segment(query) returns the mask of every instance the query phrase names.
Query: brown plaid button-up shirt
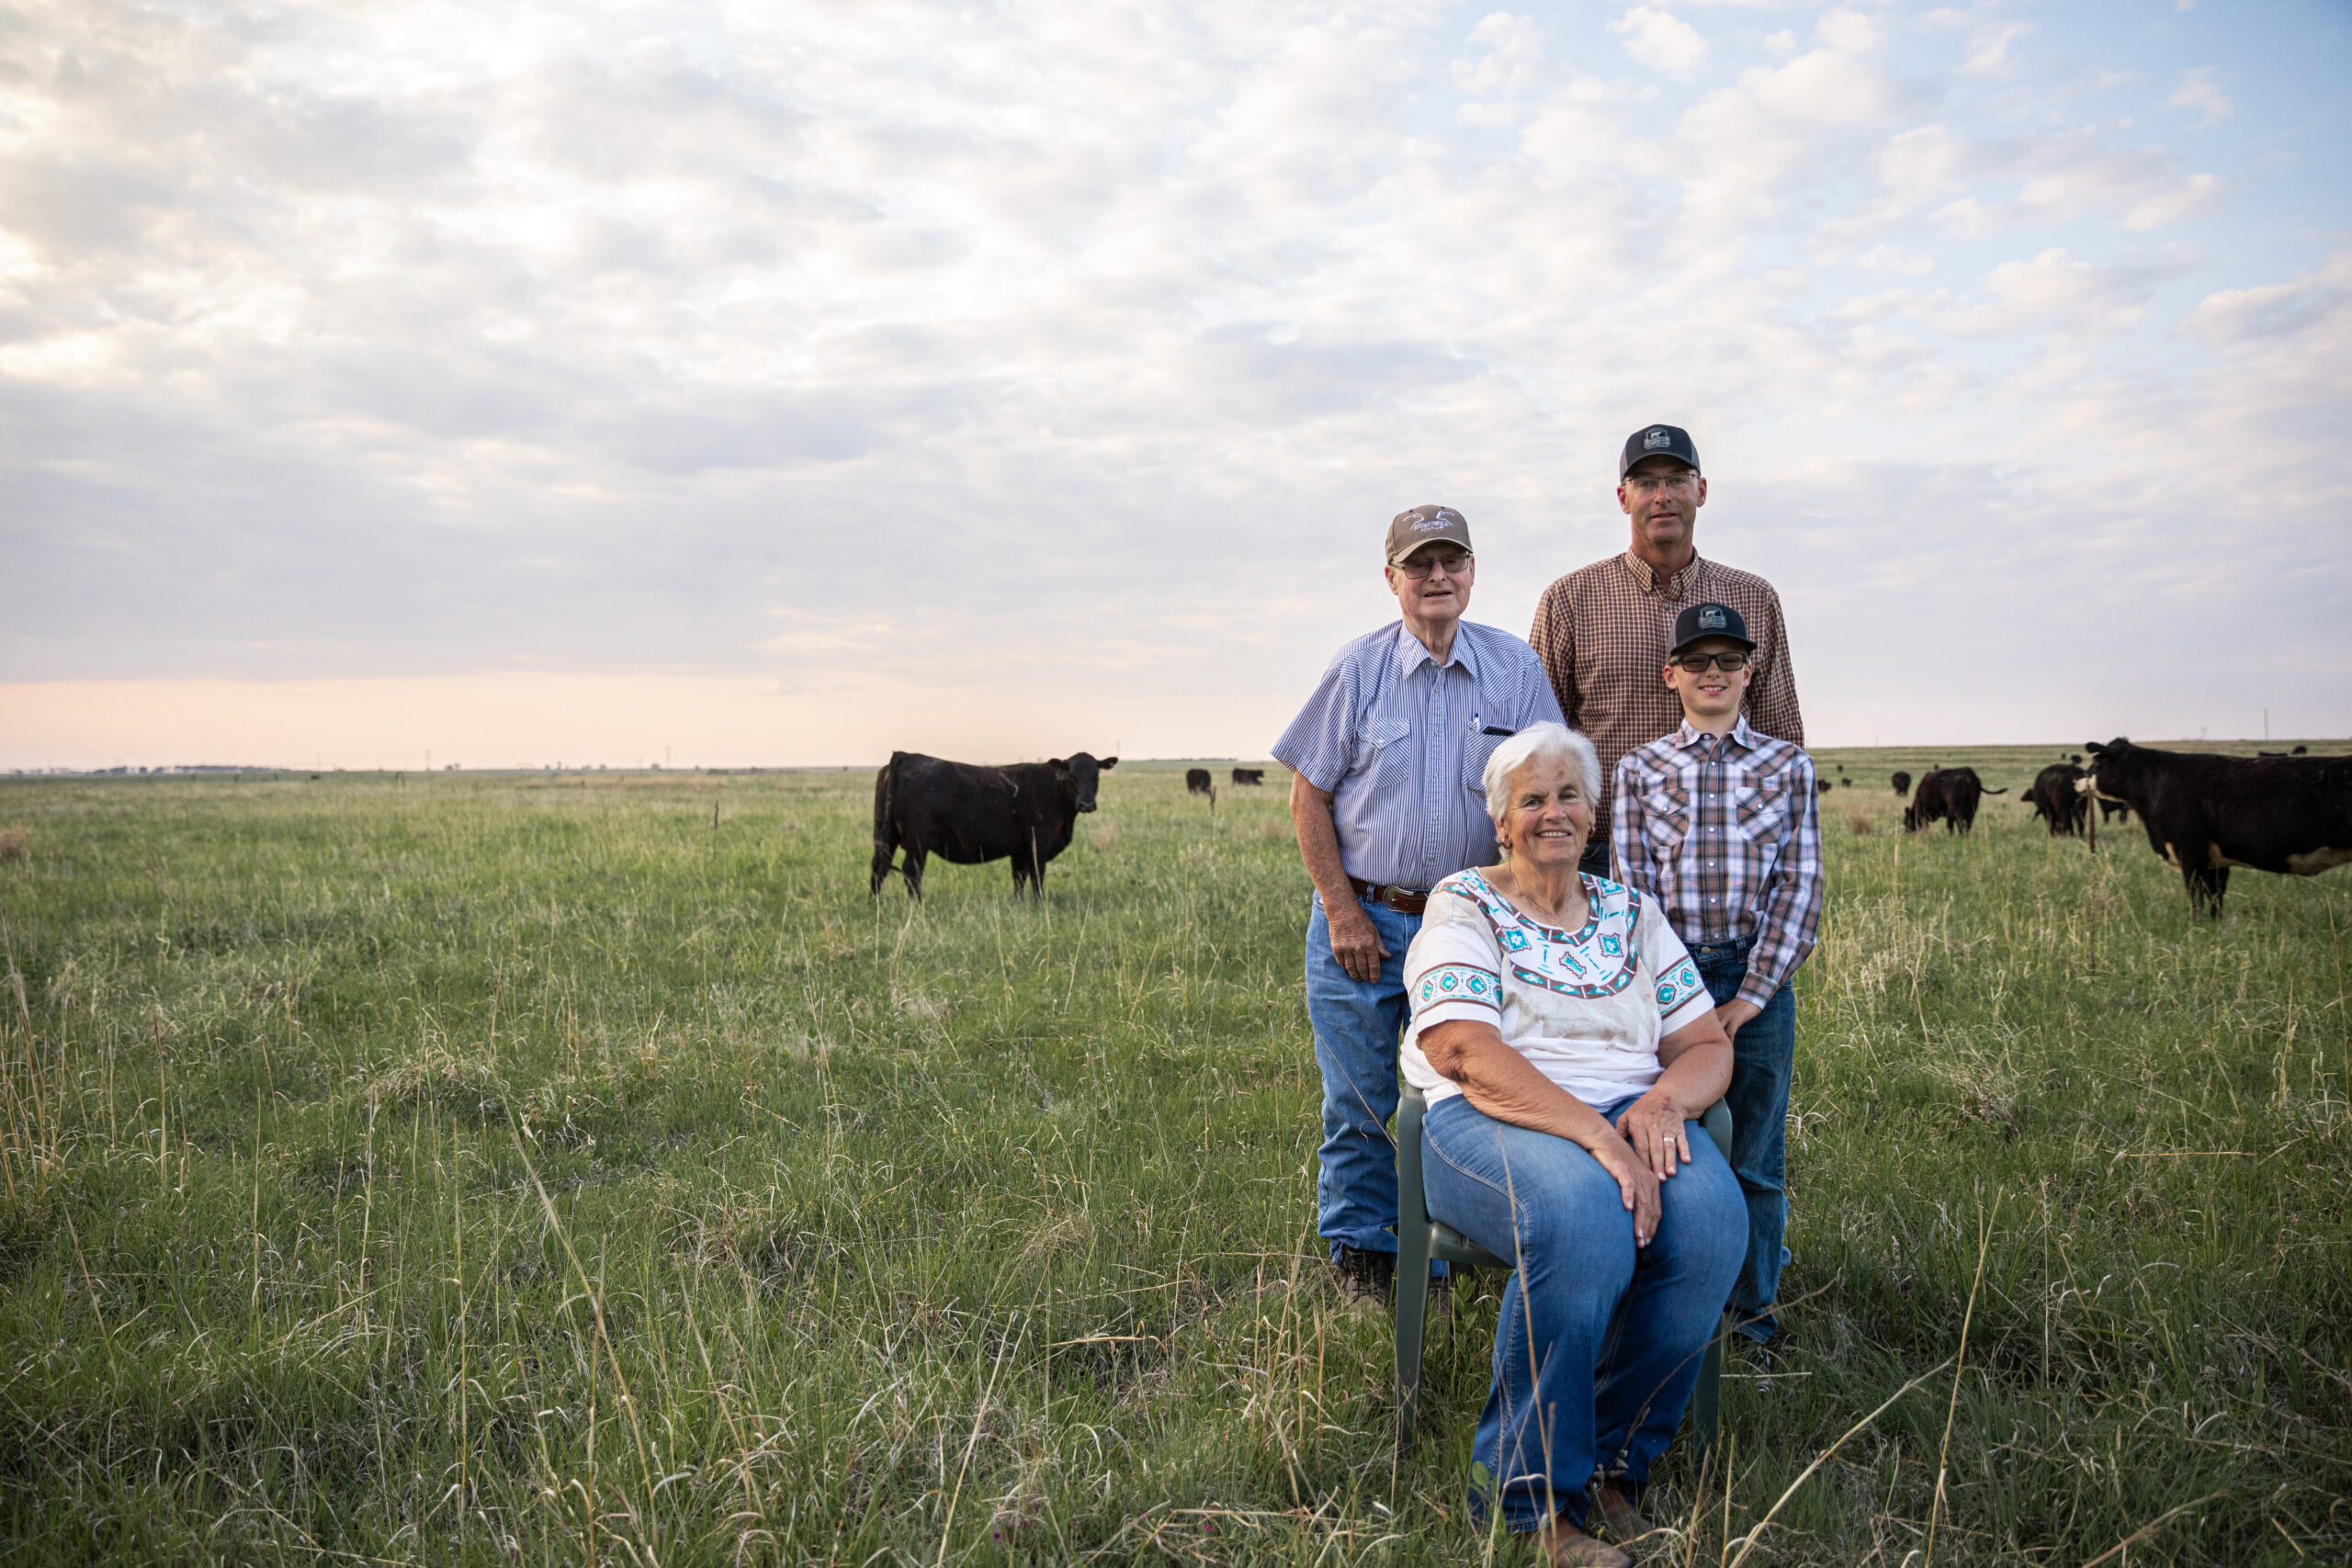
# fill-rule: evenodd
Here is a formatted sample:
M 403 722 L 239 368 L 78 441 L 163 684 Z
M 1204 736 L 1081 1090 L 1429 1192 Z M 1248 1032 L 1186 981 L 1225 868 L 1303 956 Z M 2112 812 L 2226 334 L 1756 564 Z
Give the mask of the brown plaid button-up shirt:
M 1698 556 L 1661 585 L 1647 564 L 1629 551 L 1566 574 L 1550 584 L 1539 602 L 1529 640 L 1542 660 L 1568 725 L 1588 734 L 1600 755 L 1604 790 L 1589 842 L 1609 844 L 1611 792 L 1618 761 L 1632 750 L 1676 731 L 1684 719 L 1679 697 L 1661 680 L 1676 615 L 1690 603 L 1715 602 L 1739 611 L 1756 642 L 1755 666 L 1745 710 L 1753 729 L 1803 746 L 1804 731 L 1780 600 L 1768 581 Z

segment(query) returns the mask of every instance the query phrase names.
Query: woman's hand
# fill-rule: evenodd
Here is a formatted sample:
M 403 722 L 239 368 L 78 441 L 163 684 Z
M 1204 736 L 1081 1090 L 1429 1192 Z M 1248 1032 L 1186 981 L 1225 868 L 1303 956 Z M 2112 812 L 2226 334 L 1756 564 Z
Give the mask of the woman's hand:
M 1637 1247 L 1645 1247 L 1657 1232 L 1661 1213 L 1659 1180 L 1650 1167 L 1642 1163 L 1626 1143 L 1612 1135 L 1597 1140 L 1587 1148 L 1619 1183 L 1624 1205 L 1633 1213 Z
M 1687 1164 L 1690 1159 L 1686 1113 L 1679 1107 L 1672 1093 L 1656 1086 L 1620 1116 L 1616 1129 L 1636 1155 L 1661 1180 L 1674 1176 L 1679 1163 Z

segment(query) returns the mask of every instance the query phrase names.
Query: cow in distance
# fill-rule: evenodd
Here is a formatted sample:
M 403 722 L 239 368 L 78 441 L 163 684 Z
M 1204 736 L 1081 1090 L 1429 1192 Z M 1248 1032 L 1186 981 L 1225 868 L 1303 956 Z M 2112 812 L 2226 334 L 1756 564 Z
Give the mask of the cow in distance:
M 1076 816 L 1096 810 L 1099 775 L 1115 767 L 1117 757 L 1097 759 L 1083 751 L 1045 761 L 989 768 L 896 750 L 876 775 L 870 895 L 875 895 L 892 870 L 899 871 L 910 898 L 920 900 L 926 861 L 933 853 L 953 863 L 976 864 L 1010 857 L 1015 895 L 1027 884 L 1034 897 L 1041 900 L 1045 865 L 1071 842 Z
M 1214 804 L 1215 789 L 1213 776 L 1208 769 L 1196 767 L 1186 770 L 1186 787 L 1190 795 L 1209 796 Z
M 2352 861 L 2352 758 L 2244 758 L 2176 752 L 2138 746 L 2121 738 L 2088 748 L 2094 758 L 2089 774 L 2078 787 L 2096 797 L 2124 802 L 2140 817 L 2154 852 L 2182 874 L 2193 913 L 2220 916 L 2231 868 L 2243 867 L 2283 874 L 2314 875 Z
M 1932 769 L 1919 780 L 1904 818 L 1905 831 L 1916 832 L 1941 819 L 1949 831 L 1970 837 L 1983 795 L 2007 794 L 2007 789 L 1993 791 L 1984 789 L 1973 767 L 1962 766 L 1948 769 Z
M 2089 815 L 2089 803 L 2077 787 L 2085 771 L 2063 761 L 2045 766 L 2021 797 L 2046 824 L 2052 836 L 2082 836 Z
M 1912 777 L 1907 772 L 1898 771 L 1893 773 L 1891 781 L 1894 793 L 1899 797 L 1908 795 L 1912 783 Z
M 1259 786 L 1264 784 L 1264 770 L 1236 767 L 1231 770 L 1231 782 L 1238 786 Z

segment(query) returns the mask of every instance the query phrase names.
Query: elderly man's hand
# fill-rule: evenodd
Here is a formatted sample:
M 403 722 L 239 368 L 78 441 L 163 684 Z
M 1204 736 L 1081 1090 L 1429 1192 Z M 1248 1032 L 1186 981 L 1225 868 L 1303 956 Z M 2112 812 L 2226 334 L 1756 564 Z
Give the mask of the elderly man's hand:
M 1390 955 L 1373 921 L 1353 900 L 1326 907 L 1333 953 L 1345 972 L 1360 983 L 1374 983 L 1380 978 L 1383 961 Z

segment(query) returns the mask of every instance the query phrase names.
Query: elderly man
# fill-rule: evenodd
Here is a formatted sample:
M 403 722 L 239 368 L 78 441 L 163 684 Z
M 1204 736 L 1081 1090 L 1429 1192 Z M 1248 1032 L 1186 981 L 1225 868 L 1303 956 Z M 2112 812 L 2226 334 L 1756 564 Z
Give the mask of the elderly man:
M 1628 751 L 1677 730 L 1684 718 L 1676 692 L 1662 682 L 1672 626 L 1683 606 L 1712 601 L 1738 610 L 1754 643 L 1745 712 L 1752 729 L 1803 747 L 1804 732 L 1780 599 L 1766 579 L 1698 557 L 1694 544 L 1695 518 L 1709 491 L 1691 437 L 1680 427 L 1657 424 L 1634 432 L 1621 452 L 1618 500 L 1632 526 L 1629 549 L 1555 580 L 1540 600 L 1530 637 L 1568 723 L 1593 739 L 1606 780 L 1612 784 L 1618 762 Z M 1611 797 L 1604 794 L 1582 868 L 1597 875 L 1609 874 Z
M 1561 716 L 1543 668 L 1529 646 L 1501 630 L 1464 621 L 1476 574 L 1467 522 L 1450 507 L 1420 506 L 1396 516 L 1387 528 L 1385 579 L 1402 618 L 1343 646 L 1301 711 L 1272 750 L 1295 773 L 1290 803 L 1302 855 L 1316 889 L 1306 934 L 1306 998 L 1324 1088 L 1317 1224 L 1351 1301 L 1385 1301 L 1396 1263 L 1397 1200 L 1394 1147 L 1385 1127 L 1396 1109 L 1399 1039 L 1408 1013 L 1401 967 L 1431 887 L 1453 873 L 1494 860 L 1497 841 L 1483 794 L 1485 765 L 1496 745 L 1527 725 Z

